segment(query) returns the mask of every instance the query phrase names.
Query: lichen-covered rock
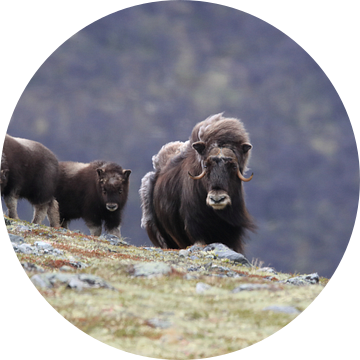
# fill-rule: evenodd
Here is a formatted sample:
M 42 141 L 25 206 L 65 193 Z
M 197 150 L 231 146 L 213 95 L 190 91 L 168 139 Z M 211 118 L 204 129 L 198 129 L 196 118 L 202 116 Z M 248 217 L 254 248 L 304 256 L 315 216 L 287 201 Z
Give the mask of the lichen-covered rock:
M 53 273 L 45 273 L 43 274 L 38 274 L 31 277 L 31 281 L 33 282 L 35 286 L 43 288 L 51 288 L 57 285 L 65 285 L 69 288 L 73 289 L 82 290 L 85 288 L 102 288 L 113 289 L 113 287 L 107 283 L 101 278 L 97 276 L 89 274 L 75 274 Z
M 136 277 L 142 276 L 147 277 L 153 277 L 166 275 L 171 274 L 172 270 L 171 266 L 167 265 L 166 263 L 158 262 L 145 262 L 147 263 L 142 263 L 136 264 L 130 267 L 130 271 L 129 269 L 130 274 Z
M 290 284 L 298 286 L 304 285 L 315 284 L 319 283 L 319 276 L 316 272 L 312 274 L 299 276 L 295 277 L 282 281 L 282 282 L 286 284 Z
M 216 256 L 221 259 L 228 259 L 237 263 L 239 263 L 246 266 L 251 267 L 251 265 L 249 261 L 245 258 L 245 256 L 232 250 L 228 247 L 225 245 L 221 243 L 215 243 L 208 245 L 202 250 L 205 251 L 213 251 Z

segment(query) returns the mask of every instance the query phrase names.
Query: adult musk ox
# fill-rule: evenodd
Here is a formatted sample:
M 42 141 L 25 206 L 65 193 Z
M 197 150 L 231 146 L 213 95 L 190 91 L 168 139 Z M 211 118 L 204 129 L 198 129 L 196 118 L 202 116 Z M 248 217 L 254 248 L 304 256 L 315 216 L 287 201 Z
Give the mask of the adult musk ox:
M 32 222 L 40 224 L 47 215 L 51 226 L 56 227 L 60 226 L 59 221 L 58 205 L 54 197 L 55 190 L 58 176 L 58 161 L 56 157 L 48 148 L 37 142 L 30 140 L 20 138 L 16 138 L 6 134 L 1 161 L 1 194 L 4 198 L 5 203 L 8 209 L 8 216 L 12 218 L 18 219 L 17 208 L 17 203 L 18 199 L 25 198 L 34 206 L 34 214 Z
M 248 135 L 240 121 L 236 119 L 223 117 L 221 113 L 210 117 L 195 126 L 190 137 L 189 141 L 168 143 L 162 147 L 158 154 L 153 157 L 153 164 L 155 171 L 147 173 L 143 178 L 141 183 L 140 194 L 142 209 L 142 216 L 141 225 L 145 228 L 152 243 L 163 248 L 184 248 L 195 243 L 206 244 L 221 242 L 239 253 L 243 252 L 244 236 L 247 230 L 254 230 L 254 224 L 246 209 L 244 199 L 243 182 L 251 181 L 253 174 L 248 179 L 244 175 L 252 147 Z
M 132 170 L 123 170 L 122 167 L 115 163 L 103 161 L 94 161 L 90 163 L 66 162 L 59 162 L 59 179 L 56 194 L 56 198 L 59 204 L 61 226 L 67 228 L 70 220 L 74 219 L 83 218 L 90 231 L 91 235 L 100 236 L 103 222 L 108 233 L 120 237 L 120 228 L 122 212 L 127 200 L 129 187 L 129 177 Z

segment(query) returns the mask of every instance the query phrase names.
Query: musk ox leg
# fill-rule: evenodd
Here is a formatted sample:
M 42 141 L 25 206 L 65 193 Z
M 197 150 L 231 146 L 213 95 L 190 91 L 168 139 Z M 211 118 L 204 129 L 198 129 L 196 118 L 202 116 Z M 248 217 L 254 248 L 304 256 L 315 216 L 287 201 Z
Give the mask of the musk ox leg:
M 154 245 L 163 248 L 167 248 L 165 240 L 162 237 L 155 223 L 155 216 L 153 207 L 152 202 L 152 195 L 155 182 L 155 172 L 149 172 L 141 179 L 141 186 L 139 190 L 139 193 L 141 201 L 142 216 L 141 221 L 141 227 L 146 229 L 149 238 Z M 154 167 L 158 161 L 154 157 Z
M 152 205 L 152 194 L 155 181 L 155 172 L 149 172 L 141 179 L 141 186 L 139 190 L 139 193 L 141 201 L 142 216 L 141 221 L 141 227 L 146 229 L 148 223 L 154 222 L 154 211 Z
M 116 236 L 120 238 L 121 236 L 120 226 L 110 229 L 106 229 L 106 226 L 105 228 L 109 234 Z
M 60 222 L 59 207 L 58 203 L 54 198 L 50 203 L 47 212 L 47 216 L 49 220 L 50 226 L 51 227 L 60 227 Z
M 19 219 L 17 211 L 17 204 L 18 198 L 13 195 L 7 195 L 9 196 L 5 196 L 4 199 L 6 205 L 8 209 L 8 216 L 11 218 L 15 219 Z
M 89 228 L 91 236 L 100 236 L 101 234 L 102 228 L 101 224 L 99 225 L 98 225 L 85 221 L 88 228 Z
M 61 220 L 60 221 L 60 225 L 62 228 L 69 229 L 69 222 L 71 221 L 63 219 Z
M 37 224 L 42 224 L 42 223 L 45 218 L 46 217 L 49 206 L 49 203 L 44 203 L 46 204 L 40 204 L 34 205 L 34 213 L 33 218 L 31 222 Z

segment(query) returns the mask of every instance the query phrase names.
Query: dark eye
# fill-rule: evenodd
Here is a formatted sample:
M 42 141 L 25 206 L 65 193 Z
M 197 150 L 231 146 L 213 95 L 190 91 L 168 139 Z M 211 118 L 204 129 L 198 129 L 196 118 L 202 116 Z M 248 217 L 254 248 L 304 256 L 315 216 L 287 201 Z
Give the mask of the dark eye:
M 120 195 L 122 192 L 121 188 L 118 192 L 119 192 Z
M 106 193 L 106 190 L 103 190 L 103 194 L 106 195 L 107 191 Z

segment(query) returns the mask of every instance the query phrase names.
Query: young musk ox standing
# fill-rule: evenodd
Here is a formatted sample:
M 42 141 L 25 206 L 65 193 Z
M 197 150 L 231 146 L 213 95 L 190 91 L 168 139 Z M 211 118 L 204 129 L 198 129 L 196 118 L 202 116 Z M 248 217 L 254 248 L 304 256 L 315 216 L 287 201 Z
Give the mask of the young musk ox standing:
M 145 228 L 152 243 L 163 248 L 185 248 L 196 243 L 205 244 L 220 242 L 238 252 L 243 253 L 244 235 L 249 230 L 254 230 L 255 226 L 245 207 L 243 183 L 252 180 L 252 175 L 248 178 L 244 177 L 252 146 L 249 141 L 248 135 L 240 121 L 232 118 L 224 118 L 221 113 L 210 117 L 195 126 L 188 142 L 174 142 L 164 145 L 157 155 L 153 156 L 153 164 L 155 171 L 147 173 L 142 180 L 140 192 L 142 207 L 142 215 L 141 226 Z
M 60 227 L 59 218 L 58 205 L 54 197 L 58 174 L 58 161 L 56 157 L 48 148 L 37 142 L 25 139 L 12 137 L 6 133 L 1 160 L 1 194 L 4 198 L 5 203 L 8 209 L 8 216 L 15 219 L 19 218 L 17 212 L 17 203 L 18 199 L 25 198 L 33 205 L 34 209 L 33 223 L 41 224 L 46 215 L 52 227 Z
M 123 170 L 122 167 L 114 163 L 102 161 L 95 161 L 87 164 L 74 162 L 60 162 L 58 167 L 60 168 L 58 186 L 56 192 L 56 198 L 59 204 L 61 226 L 67 228 L 70 220 L 74 219 L 83 218 L 90 231 L 91 235 L 100 236 L 102 229 L 102 222 L 104 222 L 106 231 L 111 234 L 120 237 L 120 228 L 122 212 L 127 200 L 129 187 L 129 177 L 132 170 Z

